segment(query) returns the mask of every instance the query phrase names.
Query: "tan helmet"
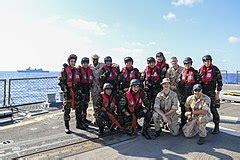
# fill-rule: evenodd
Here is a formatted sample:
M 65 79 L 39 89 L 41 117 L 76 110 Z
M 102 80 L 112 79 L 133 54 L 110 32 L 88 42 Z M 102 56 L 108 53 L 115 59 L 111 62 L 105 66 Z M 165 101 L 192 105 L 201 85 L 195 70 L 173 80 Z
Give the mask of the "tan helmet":
M 100 57 L 96 54 L 95 54 L 90 57 L 93 59 L 99 59 Z

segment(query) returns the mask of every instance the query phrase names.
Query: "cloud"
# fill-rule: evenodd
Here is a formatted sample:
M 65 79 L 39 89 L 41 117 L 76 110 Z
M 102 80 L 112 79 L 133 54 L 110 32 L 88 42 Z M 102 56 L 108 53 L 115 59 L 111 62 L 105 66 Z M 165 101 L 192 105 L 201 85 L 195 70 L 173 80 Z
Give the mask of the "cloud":
M 108 25 L 106 24 L 93 21 L 88 21 L 81 19 L 69 19 L 65 21 L 67 22 L 66 23 L 73 27 L 74 27 L 78 29 L 94 33 L 96 35 L 105 35 L 106 33 L 106 28 L 108 28 Z
M 186 6 L 192 6 L 193 4 L 200 3 L 203 1 L 201 0 L 172 0 L 171 4 L 177 6 L 185 5 Z
M 147 47 L 152 46 L 158 44 L 156 42 L 152 41 L 150 42 L 145 43 L 137 42 L 128 42 L 126 43 L 127 45 L 133 47 L 131 46 L 136 47 Z
M 231 37 L 228 38 L 228 42 L 232 44 L 240 43 L 240 37 L 229 36 Z
M 157 43 L 153 41 L 151 43 L 150 41 L 147 45 L 149 46 L 154 45 L 158 44 Z
M 107 50 L 110 52 L 112 52 L 116 54 L 116 53 L 123 54 L 138 54 L 143 53 L 143 49 L 135 48 L 132 49 L 123 47 L 118 47 L 120 48 L 114 48 Z
M 176 19 L 176 15 L 174 13 L 170 12 L 168 14 L 163 16 L 163 19 L 167 21 L 174 20 Z
M 80 58 L 85 54 L 84 56 L 88 56 L 91 52 L 91 51 L 96 50 L 96 46 L 94 36 L 96 35 L 88 34 L 77 33 L 72 29 L 65 26 L 66 24 L 62 18 L 57 16 L 47 18 L 43 18 L 39 19 L 29 17 L 28 14 L 23 13 L 15 11 L 11 11 L 0 7 L 0 20 L 1 18 L 0 41 L 1 45 L 0 50 L 2 60 L 0 64 L 1 70 L 12 70 L 23 69 L 29 66 L 36 68 L 41 68 L 49 70 L 61 70 L 62 64 L 65 63 L 67 58 L 69 54 L 74 53 Z M 9 56 L 14 57 L 10 63 L 3 59 L 9 59 Z

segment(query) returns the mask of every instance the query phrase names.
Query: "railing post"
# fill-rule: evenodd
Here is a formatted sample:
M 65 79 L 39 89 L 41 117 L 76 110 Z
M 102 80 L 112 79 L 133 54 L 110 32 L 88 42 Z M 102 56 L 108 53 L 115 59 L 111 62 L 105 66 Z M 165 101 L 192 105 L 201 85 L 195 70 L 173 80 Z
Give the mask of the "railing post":
M 237 71 L 237 75 L 236 73 L 237 79 L 236 77 L 237 81 L 236 83 L 238 84 L 239 80 L 239 79 L 238 75 L 240 71 Z
M 6 78 L 4 81 L 4 93 L 3 106 L 7 105 L 6 104 Z
M 8 88 L 8 106 L 10 106 L 11 100 L 11 79 L 9 79 Z
M 228 75 L 227 70 L 221 70 L 221 72 L 225 72 L 226 74 L 226 82 L 228 85 Z

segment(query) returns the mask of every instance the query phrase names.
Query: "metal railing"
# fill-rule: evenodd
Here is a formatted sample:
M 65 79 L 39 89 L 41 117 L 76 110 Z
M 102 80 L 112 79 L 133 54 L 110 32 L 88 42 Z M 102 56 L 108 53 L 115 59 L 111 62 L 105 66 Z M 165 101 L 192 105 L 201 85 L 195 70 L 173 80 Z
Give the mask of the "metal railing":
M 236 79 L 236 83 L 239 84 L 239 75 L 240 71 L 236 71 L 236 77 L 237 75 Z
M 0 79 L 0 107 L 4 107 L 6 104 L 6 79 Z
M 13 79 L 9 79 L 8 88 L 8 98 L 7 96 L 8 101 L 8 105 L 13 106 L 35 103 L 47 101 L 47 94 L 50 93 L 57 93 L 60 91 L 60 87 L 58 85 L 58 78 L 56 77 L 43 77 L 39 78 L 25 78 Z
M 222 79 L 223 77 L 223 83 L 224 81 L 227 85 L 228 83 L 228 74 L 227 70 L 221 70 L 221 72 L 222 76 L 224 72 L 225 76 L 225 80 L 223 76 Z

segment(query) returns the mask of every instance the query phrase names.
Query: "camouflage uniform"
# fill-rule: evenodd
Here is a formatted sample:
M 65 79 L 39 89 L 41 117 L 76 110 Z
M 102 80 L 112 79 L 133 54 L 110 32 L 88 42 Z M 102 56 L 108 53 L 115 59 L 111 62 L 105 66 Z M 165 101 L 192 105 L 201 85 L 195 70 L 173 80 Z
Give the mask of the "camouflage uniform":
M 200 137 L 206 137 L 207 135 L 206 124 L 213 119 L 210 111 L 210 107 L 211 101 L 209 97 L 207 95 L 201 94 L 200 98 L 198 99 L 195 98 L 195 95 L 192 95 L 188 97 L 186 103 L 185 102 L 186 112 L 187 110 L 186 115 L 188 111 L 206 110 L 209 112 L 205 115 L 192 115 L 192 118 L 188 120 L 188 121 L 183 128 L 183 132 L 186 137 L 192 137 L 196 135 L 198 133 Z
M 97 101 L 100 93 L 102 89 L 101 88 L 99 80 L 100 72 L 102 68 L 104 65 L 104 63 L 100 63 L 100 61 L 96 67 L 93 65 L 91 65 L 91 68 L 93 72 L 93 82 L 91 90 L 91 98 L 93 102 L 93 106 L 96 106 Z
M 167 95 L 166 96 L 162 90 L 156 97 L 154 107 L 155 113 L 154 111 L 153 118 L 155 126 L 155 130 L 158 131 L 161 129 L 161 125 L 163 126 L 164 121 L 162 115 L 168 112 L 173 109 L 176 110 L 178 109 L 178 101 L 177 94 L 174 92 L 170 90 L 169 94 Z M 170 130 L 170 134 L 175 136 L 178 135 L 180 126 L 179 125 L 178 120 L 178 116 L 176 112 L 175 112 L 165 117 L 169 120 L 168 121 L 164 123 L 167 123 Z
M 179 92 L 177 88 L 177 82 L 179 81 L 180 77 L 181 74 L 184 68 L 182 66 L 178 66 L 178 68 L 176 69 L 172 67 L 169 68 L 166 73 L 166 78 L 169 78 L 170 80 L 170 89 L 178 94 L 179 97 Z

